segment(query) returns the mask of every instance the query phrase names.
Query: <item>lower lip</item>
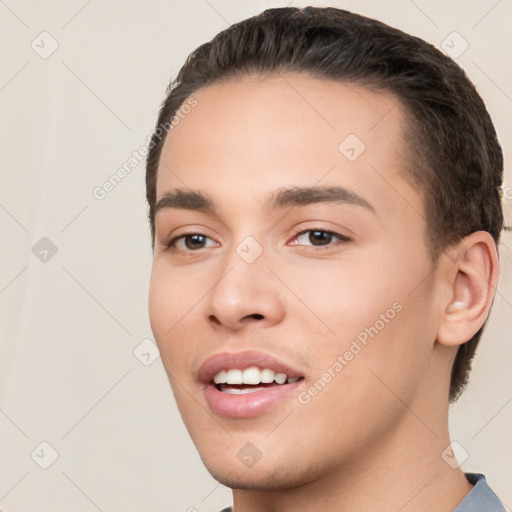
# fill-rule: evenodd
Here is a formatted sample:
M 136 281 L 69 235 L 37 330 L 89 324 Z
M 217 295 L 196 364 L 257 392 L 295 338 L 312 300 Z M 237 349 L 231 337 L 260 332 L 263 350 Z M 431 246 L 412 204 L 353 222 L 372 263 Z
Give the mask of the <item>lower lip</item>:
M 283 400 L 292 394 L 301 381 L 298 381 L 293 383 L 264 388 L 260 390 L 245 394 L 232 394 L 220 391 L 212 384 L 207 385 L 204 389 L 204 393 L 206 400 L 212 411 L 223 416 L 238 418 L 244 418 L 258 416 L 269 410 Z

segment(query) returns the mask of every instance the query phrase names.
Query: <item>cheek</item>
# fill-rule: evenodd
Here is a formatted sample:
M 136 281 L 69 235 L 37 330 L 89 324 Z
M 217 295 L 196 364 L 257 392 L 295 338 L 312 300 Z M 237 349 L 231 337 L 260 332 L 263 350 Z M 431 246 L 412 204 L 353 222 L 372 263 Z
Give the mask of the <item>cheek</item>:
M 304 322 L 303 328 L 311 332 L 312 329 L 324 338 L 323 343 L 343 343 L 343 340 L 348 341 L 379 319 L 379 315 L 386 312 L 400 296 L 394 288 L 395 279 L 385 273 L 382 257 L 380 262 L 370 261 L 366 258 L 351 258 L 328 261 L 312 261 L 299 267 L 292 264 L 278 269 L 283 281 L 288 284 L 294 295 L 286 293 L 288 309 L 295 321 Z
M 193 286 L 182 272 L 169 271 L 162 262 L 156 261 L 153 265 L 150 282 L 148 307 L 151 327 L 165 366 L 167 370 L 173 361 L 182 361 L 187 355 L 183 348 L 190 344 L 183 339 L 187 322 L 193 313 L 193 309 L 201 297 L 200 290 Z
M 346 330 L 357 334 L 338 336 L 337 341 L 322 345 L 322 350 L 315 350 L 317 355 L 313 374 L 304 391 L 298 398 L 298 408 L 313 436 L 317 439 L 319 451 L 327 453 L 333 450 L 343 451 L 356 441 L 364 444 L 379 436 L 384 431 L 391 429 L 408 410 L 403 404 L 411 404 L 428 368 L 428 343 L 419 336 L 411 335 L 418 322 L 412 303 L 402 304 L 387 316 L 388 321 L 375 322 L 372 315 L 367 315 L 368 322 L 360 328 L 361 318 L 347 320 Z M 347 439 L 340 438 L 339 432 L 347 432 Z M 327 423 L 324 411 L 329 411 Z
M 181 267 L 174 268 L 166 262 L 163 256 L 154 261 L 151 274 L 149 293 L 149 311 L 151 324 L 157 332 L 159 336 L 178 326 L 181 319 L 187 317 L 198 304 L 207 289 L 206 285 L 197 284 L 202 281 L 193 272 Z
M 165 333 L 172 325 L 172 319 L 176 298 L 168 282 L 169 280 L 165 273 L 161 272 L 156 262 L 152 269 L 149 291 L 149 314 L 152 331 L 155 336 L 157 343 L 162 339 Z
M 396 289 L 395 295 L 387 294 L 379 295 L 383 300 L 361 317 L 361 313 L 354 310 L 350 324 L 351 334 L 341 340 L 342 352 L 344 363 L 338 390 L 345 396 L 355 410 L 370 399 L 373 403 L 374 410 L 365 412 L 374 417 L 398 414 L 402 408 L 402 403 L 412 403 L 428 375 L 430 360 L 435 338 L 435 324 L 433 316 L 424 305 L 430 300 L 424 289 L 418 289 L 414 292 Z M 390 297 L 398 299 L 391 304 Z M 331 398 L 335 400 L 334 394 Z
M 294 275 L 292 269 L 284 278 L 309 310 L 303 315 L 293 317 L 302 323 L 302 329 L 310 333 L 318 331 L 321 336 L 321 351 L 309 346 L 304 348 L 315 353 L 315 369 L 318 374 L 324 372 L 336 362 L 338 356 L 346 356 L 347 368 L 342 371 L 347 378 L 354 372 L 359 375 L 365 372 L 370 380 L 377 378 L 369 373 L 369 367 L 382 374 L 386 381 L 401 388 L 421 375 L 428 362 L 428 355 L 435 333 L 431 316 L 425 308 L 429 300 L 429 268 L 423 260 L 406 257 L 406 250 L 401 255 L 395 253 L 386 259 L 385 254 L 366 255 L 357 261 L 339 262 L 315 268 L 313 272 L 301 272 L 301 277 Z M 351 393 L 358 393 L 356 385 Z M 297 304 L 298 308 L 304 309 L 302 304 Z

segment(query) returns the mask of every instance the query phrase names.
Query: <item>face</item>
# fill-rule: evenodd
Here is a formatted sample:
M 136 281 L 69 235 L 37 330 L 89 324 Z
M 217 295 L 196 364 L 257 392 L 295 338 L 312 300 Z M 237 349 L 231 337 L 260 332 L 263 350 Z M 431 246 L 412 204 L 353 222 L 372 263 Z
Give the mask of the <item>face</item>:
M 424 205 L 419 192 L 404 179 L 403 113 L 395 97 L 349 85 L 288 74 L 273 78 L 247 77 L 240 81 L 211 85 L 194 94 L 195 103 L 167 135 L 158 170 L 156 236 L 149 302 L 151 324 L 181 415 L 206 467 L 216 479 L 233 488 L 274 489 L 305 483 L 354 464 L 382 448 L 382 442 L 407 427 L 404 404 L 424 408 L 432 375 L 433 350 L 436 334 L 436 276 L 425 245 Z

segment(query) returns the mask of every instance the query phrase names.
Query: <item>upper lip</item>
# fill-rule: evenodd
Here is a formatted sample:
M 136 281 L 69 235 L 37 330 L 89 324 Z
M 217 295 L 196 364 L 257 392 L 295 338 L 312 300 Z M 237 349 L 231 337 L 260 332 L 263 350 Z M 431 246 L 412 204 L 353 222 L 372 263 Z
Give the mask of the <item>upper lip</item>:
M 272 369 L 277 373 L 284 373 L 290 378 L 298 378 L 303 376 L 303 373 L 293 368 L 272 356 L 263 352 L 253 351 L 245 351 L 241 352 L 224 352 L 215 354 L 204 361 L 200 367 L 198 373 L 200 382 L 207 384 L 212 382 L 214 376 L 222 370 L 237 369 L 243 370 L 250 367 L 255 367 Z

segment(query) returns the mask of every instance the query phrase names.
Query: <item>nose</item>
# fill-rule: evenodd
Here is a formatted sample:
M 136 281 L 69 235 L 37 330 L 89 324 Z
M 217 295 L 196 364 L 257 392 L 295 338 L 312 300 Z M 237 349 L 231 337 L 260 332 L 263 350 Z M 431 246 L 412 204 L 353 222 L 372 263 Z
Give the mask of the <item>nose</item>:
M 282 295 L 282 290 L 274 276 L 266 267 L 266 260 L 264 251 L 255 261 L 249 262 L 245 261 L 234 249 L 229 258 L 224 263 L 218 279 L 214 285 L 208 299 L 205 303 L 206 307 L 205 311 L 208 321 L 214 329 L 237 331 L 249 325 L 257 325 L 263 327 L 269 327 L 278 323 L 283 320 L 285 310 Z

